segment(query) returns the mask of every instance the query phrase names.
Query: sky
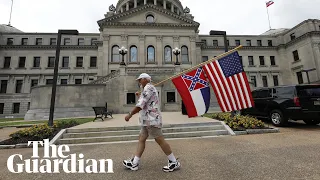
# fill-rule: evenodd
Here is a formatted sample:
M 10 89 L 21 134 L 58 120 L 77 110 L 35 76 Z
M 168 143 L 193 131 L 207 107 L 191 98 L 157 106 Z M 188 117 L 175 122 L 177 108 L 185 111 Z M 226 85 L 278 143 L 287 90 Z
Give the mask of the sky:
M 81 33 L 99 33 L 97 21 L 104 18 L 104 14 L 109 11 L 109 6 L 112 4 L 116 5 L 119 0 L 14 0 L 11 25 L 25 32 L 56 32 L 60 29 L 77 29 Z M 190 13 L 194 16 L 194 20 L 200 23 L 200 34 L 209 34 L 210 30 L 220 30 L 227 31 L 227 34 L 234 35 L 256 35 L 261 34 L 269 30 L 267 11 L 265 3 L 268 0 L 181 0 L 182 6 L 190 8 Z M 269 12 L 272 29 L 283 28 L 291 28 L 303 21 L 307 19 L 320 19 L 320 0 L 274 0 L 274 4 L 268 8 Z M 8 24 L 10 15 L 11 4 L 11 0 L 0 0 L 0 24 Z

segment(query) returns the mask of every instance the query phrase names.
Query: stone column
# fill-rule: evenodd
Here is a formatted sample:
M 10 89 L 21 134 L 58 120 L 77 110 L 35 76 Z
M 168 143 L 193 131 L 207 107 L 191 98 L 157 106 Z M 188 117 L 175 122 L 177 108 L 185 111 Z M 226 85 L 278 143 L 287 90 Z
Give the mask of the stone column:
M 124 11 L 124 10 L 122 5 L 120 12 L 123 13 Z
M 130 51 L 128 45 L 128 40 L 127 42 L 128 36 L 129 35 L 123 34 L 121 36 L 121 40 L 122 42 L 120 47 L 119 47 L 120 49 L 123 45 L 127 50 L 128 48 L 128 51 L 126 55 L 125 56 L 124 61 L 127 65 L 128 61 L 128 59 Z M 120 58 L 120 63 L 122 60 L 122 55 L 120 55 L 121 59 Z
M 145 35 L 139 35 L 139 42 L 140 40 L 139 44 L 138 49 L 139 47 L 139 56 L 138 56 L 140 61 L 139 62 L 141 67 L 145 66 L 146 58 L 146 52 L 147 54 L 145 47 L 146 49 L 145 44 Z
M 197 61 L 197 57 L 196 42 L 196 37 L 194 36 L 190 36 L 190 39 L 191 47 L 188 48 L 189 52 L 190 52 L 189 57 L 189 62 L 193 63 L 191 64 L 194 65 L 198 64 Z M 202 60 L 201 56 L 199 59 Z
M 174 12 L 174 5 L 172 3 L 171 7 L 171 11 Z
M 144 4 L 147 4 L 147 0 L 144 0 Z
M 138 7 L 137 6 L 137 0 L 134 0 L 134 8 Z
M 108 67 L 109 69 L 109 50 L 110 52 L 109 44 L 110 36 L 108 35 L 103 35 L 103 41 L 102 54 L 103 56 L 101 60 L 102 60 L 102 68 L 101 66 L 102 71 L 101 76 L 107 76 L 105 75 L 109 74 Z
M 154 0 L 154 5 L 157 5 L 157 0 Z
M 179 40 L 180 42 L 180 37 L 178 36 L 173 36 L 173 45 L 172 49 L 175 49 L 176 47 L 180 49 L 181 49 L 180 43 Z M 182 65 L 181 61 L 182 63 L 181 52 L 180 55 L 178 56 L 178 60 Z M 176 57 L 177 56 L 173 55 L 173 62 L 176 62 Z
M 129 11 L 129 2 L 127 2 L 126 5 L 126 11 Z
M 156 51 L 157 51 L 156 54 L 156 63 L 159 65 L 157 66 L 162 66 L 163 62 L 164 47 L 162 45 L 162 36 L 157 36 Z

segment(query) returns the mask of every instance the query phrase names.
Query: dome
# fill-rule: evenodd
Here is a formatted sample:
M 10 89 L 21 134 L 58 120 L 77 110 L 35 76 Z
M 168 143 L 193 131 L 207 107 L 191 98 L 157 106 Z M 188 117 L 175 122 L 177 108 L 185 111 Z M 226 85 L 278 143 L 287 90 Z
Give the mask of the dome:
M 1 24 L 0 25 L 0 33 L 22 33 L 24 32 L 16 28 L 9 25 Z
M 119 13 L 131 10 L 132 9 L 137 7 L 144 6 L 144 4 L 152 4 L 163 8 L 173 12 L 180 15 L 181 14 L 183 14 L 183 7 L 180 1 L 178 0 L 119 0 L 115 8 L 116 12 Z

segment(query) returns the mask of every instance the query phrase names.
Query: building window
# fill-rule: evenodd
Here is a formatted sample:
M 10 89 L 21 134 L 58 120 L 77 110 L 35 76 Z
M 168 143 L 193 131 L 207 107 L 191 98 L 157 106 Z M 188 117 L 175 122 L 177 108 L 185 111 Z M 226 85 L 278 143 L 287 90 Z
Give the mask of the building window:
M 130 62 L 137 62 L 137 59 L 138 51 L 136 46 L 131 46 L 130 49 Z
M 293 51 L 294 62 L 295 61 L 299 61 L 300 60 L 298 51 L 297 50 Z
M 28 38 L 22 38 L 21 43 L 21 45 L 28 45 Z
M 240 46 L 240 40 L 235 40 L 235 42 L 236 46 Z
M 49 68 L 53 68 L 55 63 L 55 57 L 48 57 L 48 66 Z
M 251 40 L 246 40 L 246 44 L 247 46 L 251 46 Z
M 82 84 L 82 79 L 75 79 L 75 84 Z
M 204 62 L 208 61 L 208 56 L 202 56 L 202 62 Z
M 296 73 L 297 75 L 298 83 L 301 84 L 303 84 L 304 83 L 303 78 L 302 72 L 298 72 Z
M 218 40 L 213 40 L 213 46 L 218 46 Z
M 167 102 L 170 103 L 176 102 L 175 96 L 175 92 L 167 92 Z
M 272 40 L 268 40 L 268 46 L 273 46 Z
M 227 46 L 230 46 L 229 40 L 227 40 Z
M 170 46 L 165 46 L 164 51 L 164 59 L 166 63 L 172 62 L 172 50 Z
M 272 66 L 275 66 L 276 64 L 275 60 L 275 56 L 270 56 L 270 62 Z
M 116 45 L 112 47 L 112 57 L 111 62 L 120 62 L 120 61 L 119 46 Z
M 295 33 L 291 33 L 293 34 L 290 34 L 290 39 L 293 40 L 296 38 Z
M 66 79 L 61 79 L 60 82 L 60 84 L 68 84 L 68 80 Z
M 254 66 L 254 61 L 253 56 L 248 56 L 249 64 L 249 66 Z
M 265 64 L 265 60 L 264 56 L 259 56 L 260 64 L 262 66 L 266 65 Z
M 261 40 L 257 40 L 257 46 L 262 46 L 262 41 Z
M 57 45 L 57 39 L 55 38 L 50 38 L 50 45 Z
M 19 114 L 20 108 L 20 103 L 13 103 L 13 109 L 12 113 L 15 114 Z
M 147 51 L 147 62 L 155 62 L 155 50 L 153 46 L 148 46 Z
M 7 92 L 7 88 L 8 80 L 1 80 L 1 81 L 0 93 L 6 93 Z
M 94 41 L 97 41 L 97 38 L 91 38 L 91 45 L 94 45 Z
M 83 67 L 83 57 L 77 57 L 76 62 L 76 67 Z
M 33 67 L 38 68 L 40 67 L 40 57 L 34 57 Z
M 4 103 L 0 103 L 0 114 L 4 114 Z
M 18 68 L 25 68 L 26 57 L 19 57 L 19 63 Z
M 252 83 L 254 87 L 258 87 L 257 86 L 256 76 L 250 76 L 251 83 Z
M 30 110 L 30 104 L 32 103 L 28 102 L 27 110 Z
M 188 49 L 186 46 L 182 46 L 181 51 L 181 53 L 182 63 L 186 63 L 189 62 Z
M 23 80 L 16 80 L 16 88 L 15 93 L 21 93 L 22 91 Z
M 69 57 L 63 57 L 62 62 L 62 67 L 66 68 L 69 67 Z
M 136 102 L 135 97 L 135 93 L 127 93 L 127 104 L 135 104 L 135 100 Z
M 78 38 L 78 45 L 85 45 L 84 38 Z
M 13 40 L 14 42 L 13 38 L 7 38 L 7 45 L 13 45 Z
M 242 56 L 238 56 L 240 57 L 240 62 L 243 67 L 243 60 Z
M 263 87 L 268 87 L 268 83 L 267 76 L 262 76 Z
M 274 86 L 278 86 L 279 84 L 278 76 L 274 75 L 273 78 Z
M 5 69 L 9 69 L 10 67 L 11 61 L 11 57 L 5 57 L 4 60 L 4 64 L 3 68 Z
M 34 87 L 38 85 L 38 80 L 36 79 L 32 79 L 31 82 L 31 87 Z
M 146 20 L 148 23 L 153 23 L 154 21 L 154 16 L 152 15 L 147 15 Z
M 71 39 L 69 38 L 64 38 L 64 45 L 70 45 L 71 43 Z
M 91 57 L 90 58 L 90 67 L 97 67 L 97 57 L 93 56 Z
M 46 79 L 46 85 L 52 85 L 53 83 L 53 79 Z
M 42 45 L 42 38 L 36 38 L 36 45 Z
M 207 45 L 207 41 L 204 39 L 202 39 L 201 42 L 205 44 L 206 45 Z

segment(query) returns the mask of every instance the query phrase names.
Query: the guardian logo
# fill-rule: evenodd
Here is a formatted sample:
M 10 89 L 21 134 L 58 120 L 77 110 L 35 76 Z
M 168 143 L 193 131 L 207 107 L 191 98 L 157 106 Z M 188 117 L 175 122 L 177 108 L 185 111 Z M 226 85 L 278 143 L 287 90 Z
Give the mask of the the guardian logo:
M 15 154 L 10 156 L 7 161 L 7 167 L 10 172 L 15 173 L 20 173 L 24 172 L 29 173 L 60 173 L 60 164 L 61 164 L 65 173 L 109 173 L 113 173 L 113 160 L 109 159 L 99 159 L 101 160 L 89 159 L 85 160 L 83 153 L 77 154 L 66 154 L 71 151 L 68 145 L 62 145 L 58 146 L 49 144 L 49 139 L 44 139 L 44 141 L 29 141 L 27 146 L 33 145 L 33 155 L 30 157 L 33 159 L 24 159 L 21 154 Z M 38 152 L 38 145 L 44 146 L 44 154 L 42 158 L 39 157 Z M 108 168 L 106 172 L 106 162 Z M 49 153 L 51 148 L 51 154 Z M 17 161 L 13 161 L 16 159 Z

